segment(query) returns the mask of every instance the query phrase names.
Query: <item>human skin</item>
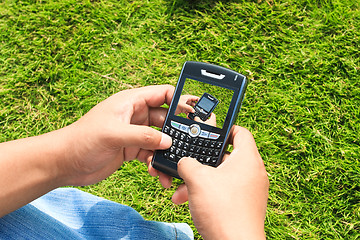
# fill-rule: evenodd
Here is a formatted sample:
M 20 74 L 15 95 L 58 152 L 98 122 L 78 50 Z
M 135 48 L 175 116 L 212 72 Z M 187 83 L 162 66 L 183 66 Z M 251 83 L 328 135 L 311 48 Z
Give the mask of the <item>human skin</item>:
M 167 110 L 159 107 L 165 103 L 169 105 L 175 88 L 171 86 L 151 86 L 143 88 L 122 91 L 101 102 L 76 122 L 64 128 L 38 136 L 6 142 L 0 144 L 0 217 L 15 210 L 54 189 L 63 186 L 78 186 L 96 183 L 104 179 L 120 168 L 124 161 L 136 159 L 143 161 L 152 155 L 154 149 L 165 149 L 171 146 L 171 137 L 147 126 L 156 126 L 161 127 L 164 121 Z
M 191 158 L 182 158 L 178 163 L 178 173 L 185 183 L 179 187 L 173 195 L 172 199 L 175 204 L 181 204 L 188 201 L 191 214 L 195 225 L 201 235 L 206 239 L 265 239 L 264 223 L 267 205 L 269 182 L 263 161 L 259 153 L 252 135 L 247 129 L 238 126 L 234 126 L 229 137 L 230 142 L 233 146 L 233 150 L 230 154 L 226 154 L 222 163 L 216 168 L 204 165 Z M 171 178 L 161 175 L 163 187 L 171 185 Z M 149 170 L 153 175 L 157 175 L 155 171 L 150 166 Z
M 165 103 L 169 105 L 174 92 L 173 86 L 152 86 L 143 88 L 123 91 L 112 96 L 97 105 L 76 122 L 64 128 L 38 136 L 6 142 L 0 144 L 0 217 L 15 210 L 54 189 L 63 186 L 80 186 L 96 183 L 106 178 L 119 168 L 126 161 L 137 159 L 148 164 L 150 174 L 159 176 L 160 183 L 166 187 L 171 187 L 171 178 L 164 174 L 153 169 L 150 164 L 154 149 L 168 149 L 172 142 L 170 137 L 148 126 L 155 126 L 159 127 L 163 125 L 167 110 L 160 107 Z M 178 164 L 178 170 L 185 183 L 178 188 L 172 199 L 174 203 L 179 204 L 189 201 L 190 210 L 199 233 L 206 239 L 264 239 L 264 220 L 266 208 L 268 181 L 263 162 L 257 150 L 255 142 L 250 132 L 243 128 L 234 127 L 229 141 L 235 148 L 230 155 L 226 155 L 222 164 L 217 168 L 202 165 L 194 159 L 188 158 L 181 159 Z
M 195 111 L 193 107 L 194 107 L 196 103 L 199 99 L 199 97 L 191 95 L 182 95 L 179 99 L 177 107 L 175 113 L 175 115 L 177 115 L 181 113 L 186 113 L 184 114 L 192 113 Z

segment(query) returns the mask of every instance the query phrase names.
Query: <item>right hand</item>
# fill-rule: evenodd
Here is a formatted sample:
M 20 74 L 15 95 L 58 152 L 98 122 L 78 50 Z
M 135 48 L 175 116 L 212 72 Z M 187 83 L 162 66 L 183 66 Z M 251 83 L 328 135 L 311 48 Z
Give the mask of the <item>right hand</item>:
M 207 124 L 208 125 L 216 127 L 216 116 L 213 112 L 209 115 L 211 116 L 205 121 L 202 121 L 197 115 L 194 119 L 195 121 Z
M 178 164 L 178 172 L 185 182 L 185 185 L 181 185 L 173 195 L 173 202 L 179 204 L 189 200 L 189 206 L 193 219 L 195 225 L 201 235 L 206 239 L 265 239 L 264 224 L 268 194 L 269 182 L 262 158 L 258 152 L 255 142 L 251 133 L 244 128 L 235 126 L 232 131 L 232 135 L 229 142 L 233 144 L 234 149 L 230 155 L 226 156 L 224 162 L 216 168 L 203 165 L 194 159 L 190 158 L 182 158 Z

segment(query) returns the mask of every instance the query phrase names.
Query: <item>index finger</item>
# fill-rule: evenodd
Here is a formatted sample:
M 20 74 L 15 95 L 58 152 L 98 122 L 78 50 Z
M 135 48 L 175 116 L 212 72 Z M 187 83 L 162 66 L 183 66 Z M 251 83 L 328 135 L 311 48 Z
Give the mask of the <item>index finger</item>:
M 139 93 L 139 97 L 143 99 L 149 107 L 158 107 L 164 104 L 165 103 L 168 105 L 170 105 L 174 92 L 175 88 L 173 86 L 169 85 L 156 85 L 154 86 L 150 86 L 144 87 L 142 92 Z

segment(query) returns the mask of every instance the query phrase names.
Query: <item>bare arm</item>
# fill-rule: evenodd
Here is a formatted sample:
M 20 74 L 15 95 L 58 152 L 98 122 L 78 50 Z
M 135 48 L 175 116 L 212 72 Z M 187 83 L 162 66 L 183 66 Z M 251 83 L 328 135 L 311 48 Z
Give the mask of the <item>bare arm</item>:
M 42 195 L 58 187 L 63 185 L 60 172 L 54 164 L 65 158 L 67 146 L 65 139 L 66 138 L 66 129 L 38 136 L 4 143 L 0 143 L 0 151 L 1 155 L 0 160 L 0 217 L 24 205 Z
M 93 184 L 106 178 L 120 167 L 124 161 L 136 159 L 144 161 L 152 155 L 154 149 L 165 149 L 171 146 L 171 138 L 147 126 L 162 126 L 167 110 L 159 107 L 165 103 L 169 104 L 174 90 L 172 86 L 154 86 L 144 88 L 123 91 L 110 97 L 96 106 L 80 119 L 71 125 L 62 129 L 39 136 L 7 142 L 0 144 L 0 217 L 11 212 L 50 191 L 60 186 Z

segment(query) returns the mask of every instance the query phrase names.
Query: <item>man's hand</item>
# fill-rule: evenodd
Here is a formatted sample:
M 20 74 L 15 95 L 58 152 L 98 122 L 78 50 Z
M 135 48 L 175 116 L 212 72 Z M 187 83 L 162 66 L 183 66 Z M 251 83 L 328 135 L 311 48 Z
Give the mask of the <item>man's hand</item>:
M 68 127 L 72 140 L 67 154 L 67 158 L 61 163 L 64 167 L 65 176 L 67 179 L 67 184 L 74 185 L 86 185 L 95 183 L 107 177 L 120 167 L 124 161 L 138 159 L 145 162 L 148 157 L 152 155 L 153 150 L 170 148 L 172 139 L 170 137 L 148 126 L 154 126 L 161 127 L 165 119 L 167 110 L 159 107 L 165 103 L 170 104 L 174 91 L 173 86 L 151 86 L 142 88 L 122 91 L 110 97 L 96 106 L 92 109 L 78 121 Z
M 177 190 L 173 196 L 173 202 L 179 204 L 189 200 L 189 207 L 196 227 L 201 235 L 206 239 L 264 239 L 264 220 L 265 218 L 269 184 L 267 174 L 261 157 L 258 152 L 256 145 L 251 133 L 242 127 L 234 126 L 230 140 L 234 148 L 230 155 L 226 155 L 222 164 L 215 168 L 203 165 L 194 159 L 190 158 L 184 158 L 179 161 L 178 166 L 178 173 L 185 180 L 185 185 L 181 185 Z
M 197 104 L 196 103 L 199 99 L 199 97 L 191 95 L 182 95 L 179 99 L 177 107 L 175 113 L 175 115 L 177 115 L 181 113 L 186 113 L 184 114 L 192 113 L 195 111 L 193 107 Z
M 143 88 L 122 91 L 101 102 L 75 123 L 62 129 L 38 136 L 2 143 L 0 145 L 0 217 L 24 205 L 58 187 L 69 185 L 86 185 L 95 183 L 106 178 L 119 168 L 123 162 L 137 158 L 142 161 L 149 159 L 155 149 L 165 149 L 170 147 L 172 142 L 170 137 L 148 126 L 162 127 L 167 110 L 159 107 L 165 103 L 170 104 L 175 88 L 171 86 L 153 86 Z

